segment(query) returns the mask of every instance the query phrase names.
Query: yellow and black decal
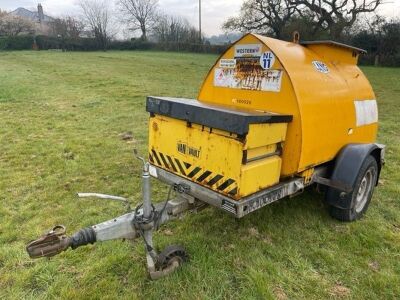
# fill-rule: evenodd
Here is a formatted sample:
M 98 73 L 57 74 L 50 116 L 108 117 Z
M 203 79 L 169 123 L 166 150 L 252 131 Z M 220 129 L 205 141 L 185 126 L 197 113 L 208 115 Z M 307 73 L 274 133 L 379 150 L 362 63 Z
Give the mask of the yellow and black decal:
M 203 185 L 207 186 L 212 189 L 221 193 L 234 197 L 238 194 L 238 187 L 237 183 L 234 179 L 226 177 L 220 174 L 202 168 L 180 160 L 169 155 L 158 152 L 153 149 L 149 154 L 149 160 L 152 164 L 187 178 L 193 181 Z

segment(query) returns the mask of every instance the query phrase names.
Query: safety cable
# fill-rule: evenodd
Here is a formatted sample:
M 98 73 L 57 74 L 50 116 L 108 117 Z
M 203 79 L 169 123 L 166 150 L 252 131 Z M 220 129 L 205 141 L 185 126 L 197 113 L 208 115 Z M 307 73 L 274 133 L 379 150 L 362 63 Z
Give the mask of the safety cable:
M 154 229 L 158 229 L 160 224 L 159 224 L 163 214 L 165 212 L 167 205 L 171 198 L 171 195 L 173 188 L 172 184 L 169 189 L 167 199 L 165 202 L 163 207 L 160 212 L 157 212 L 154 205 L 152 203 L 152 210 L 150 215 L 149 218 L 144 218 L 143 212 L 140 216 L 139 214 L 139 210 L 143 207 L 143 203 L 139 204 L 135 209 L 135 214 L 133 219 L 132 222 L 135 228 L 139 230 L 140 234 L 142 237 L 146 246 L 147 251 L 150 253 L 154 250 L 152 246 L 150 246 L 146 239 L 144 235 L 144 232 L 143 225 L 151 224 L 149 223 L 154 222 Z

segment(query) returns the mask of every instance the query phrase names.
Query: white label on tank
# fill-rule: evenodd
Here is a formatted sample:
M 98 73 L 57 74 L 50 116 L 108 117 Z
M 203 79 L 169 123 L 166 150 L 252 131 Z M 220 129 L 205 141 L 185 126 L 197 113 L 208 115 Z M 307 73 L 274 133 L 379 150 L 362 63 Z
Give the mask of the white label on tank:
M 235 68 L 236 66 L 236 59 L 221 59 L 220 62 L 220 68 L 229 68 L 227 69 Z
M 318 71 L 325 74 L 329 73 L 329 69 L 327 65 L 324 63 L 320 61 L 313 61 L 312 63 L 316 69 Z
M 251 74 L 244 77 L 240 74 L 234 69 L 229 69 L 215 68 L 214 75 L 214 86 L 219 87 L 233 88 L 237 89 L 254 90 L 263 91 L 280 92 L 282 80 L 283 72 L 282 70 L 263 70 L 260 68 L 261 71 L 257 74 Z
M 263 69 L 271 69 L 273 66 L 275 61 L 275 57 L 273 53 L 270 51 L 266 51 L 268 52 L 264 52 L 260 58 L 260 64 Z
M 240 45 L 236 45 L 235 48 L 235 57 L 259 57 L 261 56 L 262 46 L 261 44 L 244 44 Z
M 234 69 L 215 68 L 214 79 L 214 86 L 219 87 L 237 88 L 238 84 L 238 80 L 236 80 L 234 75 L 235 75 Z
M 269 70 L 265 72 L 263 77 L 261 81 L 261 90 L 263 91 L 267 91 L 280 92 L 283 72 L 282 70 Z
M 379 122 L 378 121 L 378 113 L 377 104 L 376 100 L 364 100 L 360 101 L 354 101 L 355 106 L 356 120 L 356 124 L 358 127 L 375 123 Z

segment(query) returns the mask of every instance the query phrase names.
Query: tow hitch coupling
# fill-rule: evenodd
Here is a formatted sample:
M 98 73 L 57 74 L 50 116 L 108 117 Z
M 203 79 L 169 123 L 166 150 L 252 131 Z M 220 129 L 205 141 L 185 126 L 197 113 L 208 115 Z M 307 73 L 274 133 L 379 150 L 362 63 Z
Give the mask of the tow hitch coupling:
M 32 241 L 27 245 L 26 249 L 28 253 L 31 258 L 50 257 L 54 256 L 66 250 L 71 244 L 71 240 L 66 235 L 66 228 L 62 225 L 57 225 L 50 231 L 36 240 Z

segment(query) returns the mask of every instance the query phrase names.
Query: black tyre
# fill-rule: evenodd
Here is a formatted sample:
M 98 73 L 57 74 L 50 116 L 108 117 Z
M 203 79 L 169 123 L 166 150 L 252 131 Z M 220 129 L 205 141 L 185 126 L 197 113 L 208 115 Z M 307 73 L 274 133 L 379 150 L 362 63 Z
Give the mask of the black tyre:
M 157 267 L 162 270 L 171 265 L 173 261 L 177 261 L 180 265 L 188 261 L 188 256 L 186 251 L 182 246 L 178 245 L 169 245 L 171 246 L 167 246 L 159 255 L 158 258 Z
M 340 199 L 342 203 L 346 203 L 349 209 L 343 209 L 330 205 L 329 208 L 330 216 L 341 221 L 350 222 L 361 218 L 367 210 L 373 194 L 377 179 L 378 173 L 378 166 L 374 157 L 370 155 L 366 158 L 361 167 L 357 176 L 353 192 L 351 194 L 347 194 L 344 199 Z M 328 204 L 338 202 L 338 199 L 332 199 L 332 197 L 339 197 L 340 193 L 331 193 L 328 188 L 327 195 Z

